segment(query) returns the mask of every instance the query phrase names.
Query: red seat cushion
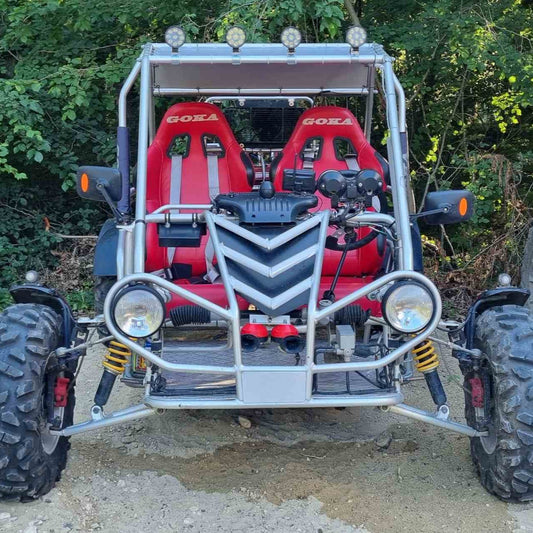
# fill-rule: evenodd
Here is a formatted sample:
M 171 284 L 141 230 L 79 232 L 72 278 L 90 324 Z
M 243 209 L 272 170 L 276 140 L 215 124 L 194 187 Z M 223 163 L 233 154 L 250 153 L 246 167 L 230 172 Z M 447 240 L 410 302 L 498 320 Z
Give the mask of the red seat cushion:
M 296 160 L 296 169 L 303 168 L 303 150 L 306 142 L 312 139 L 320 139 L 321 148 L 313 163 L 313 167 L 317 177 L 326 170 L 344 170 L 348 168 L 346 161 L 336 152 L 335 141 L 342 139 L 351 143 L 356 152 L 360 168 L 377 170 L 384 179 L 384 169 L 378 158 L 374 149 L 368 142 L 356 118 L 348 109 L 334 106 L 322 106 L 309 109 L 301 115 L 290 138 L 285 147 L 275 169 L 274 180 L 276 190 L 282 190 L 283 170 L 293 168 Z M 363 276 L 377 273 L 382 264 L 382 257 L 378 252 L 376 238 L 371 243 L 360 249 L 349 252 L 341 272 L 341 276 Z M 329 250 L 325 250 L 322 276 L 334 275 L 339 263 L 341 252 Z M 329 207 L 329 200 L 317 192 L 319 200 L 318 210 Z M 371 230 L 364 228 L 358 231 L 358 238 L 366 236 Z
M 218 159 L 218 176 L 220 192 L 250 192 L 253 170 L 248 158 L 237 141 L 221 110 L 213 104 L 197 102 L 175 104 L 165 113 L 153 142 L 148 151 L 147 194 L 147 211 L 151 212 L 163 205 L 170 203 L 171 175 L 172 158 L 169 154 L 169 149 L 177 136 L 189 135 L 188 150 L 182 160 L 181 203 L 195 203 L 206 204 L 210 203 L 207 167 L 204 140 L 204 136 L 217 136 L 224 152 Z M 147 249 L 146 270 L 150 272 L 169 266 L 166 249 L 159 246 L 156 224 L 149 224 L 147 228 Z M 206 270 L 204 250 L 208 237 L 203 237 L 200 248 L 177 248 L 172 262 L 192 265 L 192 276 L 203 275 Z M 182 210 L 182 214 L 196 210 Z

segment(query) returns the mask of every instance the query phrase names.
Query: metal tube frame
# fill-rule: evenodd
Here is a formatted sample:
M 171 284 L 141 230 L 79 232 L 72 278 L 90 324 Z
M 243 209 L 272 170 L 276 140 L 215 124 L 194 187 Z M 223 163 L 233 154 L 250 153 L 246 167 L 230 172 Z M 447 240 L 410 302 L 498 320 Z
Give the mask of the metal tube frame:
M 168 371 L 201 373 L 234 374 L 236 379 L 236 398 L 191 398 L 151 397 L 147 382 L 144 403 L 91 421 L 66 428 L 55 434 L 70 435 L 154 414 L 157 408 L 172 409 L 203 408 L 270 407 L 383 406 L 389 406 L 392 411 L 472 436 L 485 435 L 465 425 L 437 419 L 428 413 L 401 404 L 403 397 L 398 380 L 395 392 L 374 394 L 366 396 L 312 397 L 312 376 L 317 373 L 358 371 L 379 368 L 398 361 L 401 356 L 432 333 L 438 325 L 441 312 L 440 296 L 433 283 L 421 274 L 413 271 L 411 235 L 407 204 L 406 176 L 403 168 L 400 134 L 406 132 L 405 113 L 405 97 L 401 86 L 392 69 L 392 59 L 385 55 L 353 55 L 336 63 L 353 64 L 367 64 L 382 71 L 390 138 L 390 149 L 394 203 L 394 217 L 377 213 L 366 213 L 354 217 L 349 224 L 358 225 L 384 224 L 395 228 L 397 235 L 397 255 L 400 269 L 385 275 L 325 308 L 318 310 L 317 303 L 321 269 L 324 250 L 321 246 L 317 253 L 312 285 L 309 298 L 305 368 L 307 374 L 305 403 L 250 404 L 242 400 L 241 375 L 244 369 L 249 372 L 280 371 L 302 371 L 298 367 L 243 366 L 240 339 L 240 311 L 224 258 L 219 246 L 215 243 L 219 267 L 229 304 L 227 310 L 179 286 L 144 271 L 146 224 L 157 222 L 170 215 L 162 213 L 174 207 L 168 205 L 147 216 L 146 209 L 147 153 L 149 139 L 154 133 L 152 103 L 153 94 L 202 94 L 201 89 L 154 89 L 151 81 L 152 65 L 167 63 L 183 63 L 210 64 L 214 62 L 231 64 L 231 60 L 197 55 L 192 58 L 178 58 L 177 54 L 153 57 L 150 52 L 165 45 L 147 44 L 123 85 L 119 99 L 119 126 L 126 126 L 126 98 L 136 79 L 140 74 L 140 98 L 137 173 L 137 198 L 134 224 L 120 228 L 118 259 L 120 263 L 119 280 L 110 290 L 104 303 L 104 314 L 106 325 L 115 338 L 149 361 L 148 375 L 151 371 L 150 362 Z M 153 284 L 215 313 L 227 322 L 235 357 L 233 366 L 199 365 L 172 363 L 152 353 L 123 335 L 115 326 L 112 319 L 111 307 L 114 297 L 126 285 L 138 282 Z M 399 279 L 410 279 L 424 285 L 435 299 L 435 313 L 427 328 L 379 360 L 337 364 L 314 364 L 314 332 L 317 324 L 339 309 Z M 287 89 L 248 90 L 250 95 L 303 93 L 314 94 L 321 91 L 315 88 L 308 91 Z M 287 63 L 287 58 L 258 56 L 243 57 L 241 63 Z M 339 93 L 368 94 L 367 115 L 372 105 L 371 101 L 372 87 L 367 88 L 339 89 Z M 310 55 L 297 60 L 302 63 L 326 63 L 332 60 L 326 56 Z M 204 215 L 212 233 L 215 223 L 212 214 L 205 210 Z M 185 205 L 189 209 L 208 209 L 207 204 Z M 204 93 L 235 94 L 232 89 L 217 91 L 211 90 Z M 320 238 L 324 240 L 327 224 L 323 223 Z M 247 94 L 246 90 L 239 89 L 236 94 Z M 365 128 L 368 137 L 370 128 Z

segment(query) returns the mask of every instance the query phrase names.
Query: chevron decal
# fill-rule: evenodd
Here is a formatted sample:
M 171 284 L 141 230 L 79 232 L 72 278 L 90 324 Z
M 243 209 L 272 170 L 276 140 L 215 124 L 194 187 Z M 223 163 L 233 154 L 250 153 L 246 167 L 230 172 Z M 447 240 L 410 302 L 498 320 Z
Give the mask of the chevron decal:
M 229 277 L 229 283 L 235 291 L 267 315 L 274 316 L 288 313 L 308 303 L 313 281 L 319 282 L 321 267 L 315 269 L 318 252 L 324 248 L 324 242 L 320 242 L 321 235 L 325 241 L 326 231 L 320 231 L 323 224 L 327 224 L 329 214 L 321 212 L 293 225 L 265 224 L 240 224 L 222 215 L 208 214 L 212 221 L 211 228 L 216 228 L 211 233 L 218 263 L 225 262 Z

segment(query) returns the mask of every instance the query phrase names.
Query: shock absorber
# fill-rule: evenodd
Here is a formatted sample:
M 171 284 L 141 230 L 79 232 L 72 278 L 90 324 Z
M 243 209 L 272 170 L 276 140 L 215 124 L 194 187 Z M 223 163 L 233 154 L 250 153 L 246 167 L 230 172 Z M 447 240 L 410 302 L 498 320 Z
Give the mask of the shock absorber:
M 447 403 L 447 398 L 440 379 L 437 369 L 440 363 L 439 359 L 439 355 L 433 343 L 430 339 L 426 339 L 415 347 L 412 351 L 414 363 L 417 370 L 423 373 L 432 398 L 435 404 L 439 407 Z
M 125 345 L 115 340 L 111 340 L 107 345 L 107 350 L 102 364 L 104 369 L 94 400 L 96 405 L 102 407 L 106 405 L 117 376 L 122 374 L 132 354 L 130 349 Z

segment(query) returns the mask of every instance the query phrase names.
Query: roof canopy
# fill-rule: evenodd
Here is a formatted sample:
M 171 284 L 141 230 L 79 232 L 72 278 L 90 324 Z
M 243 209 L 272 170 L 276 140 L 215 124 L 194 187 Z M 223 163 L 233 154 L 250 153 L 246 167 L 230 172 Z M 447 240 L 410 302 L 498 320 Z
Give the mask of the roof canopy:
M 161 94 L 266 95 L 305 95 L 326 92 L 345 94 L 367 94 L 373 83 L 376 65 L 381 64 L 388 57 L 379 44 L 365 44 L 355 53 L 348 44 L 300 44 L 292 54 L 281 44 L 245 44 L 236 54 L 228 44 L 184 44 L 176 53 L 166 44 L 147 45 L 146 51 L 149 55 L 152 66 L 152 80 L 155 94 Z

